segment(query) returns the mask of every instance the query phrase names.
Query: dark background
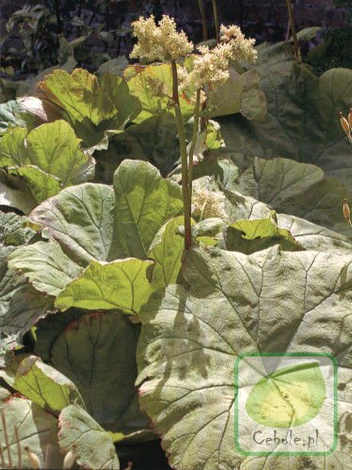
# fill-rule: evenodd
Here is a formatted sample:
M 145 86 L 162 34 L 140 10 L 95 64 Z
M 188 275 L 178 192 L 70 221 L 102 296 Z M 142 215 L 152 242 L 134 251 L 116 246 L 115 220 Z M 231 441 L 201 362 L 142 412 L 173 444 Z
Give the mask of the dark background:
M 140 15 L 148 15 L 152 13 L 159 19 L 163 13 L 174 16 L 178 25 L 185 31 L 194 42 L 202 41 L 202 28 L 198 4 L 198 0 L 155 0 L 149 1 L 127 0 L 51 0 L 35 1 L 1 0 L 0 12 L 1 48 L 1 72 L 3 77 L 17 79 L 30 74 L 35 74 L 48 67 L 63 64 L 72 50 L 78 65 L 94 71 L 105 61 L 121 55 L 128 56 L 133 44 L 130 34 L 130 23 Z M 228 24 L 233 23 L 240 25 L 247 36 L 255 37 L 258 43 L 265 41 L 272 43 L 286 39 L 288 24 L 288 17 L 286 1 L 250 0 L 217 0 L 220 23 Z M 310 26 L 321 26 L 325 33 L 333 31 L 343 31 L 347 41 L 340 47 L 351 49 L 352 0 L 296 0 L 293 7 L 297 31 Z M 212 6 L 211 0 L 204 0 L 210 38 L 214 36 Z

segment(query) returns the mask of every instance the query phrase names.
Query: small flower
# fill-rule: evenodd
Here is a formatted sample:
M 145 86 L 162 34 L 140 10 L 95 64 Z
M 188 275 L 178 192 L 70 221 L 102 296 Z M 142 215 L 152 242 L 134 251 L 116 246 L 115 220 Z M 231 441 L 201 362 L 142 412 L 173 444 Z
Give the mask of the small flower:
M 193 43 L 189 41 L 186 35 L 183 31 L 179 32 L 176 31 L 176 25 L 174 19 L 164 14 L 158 26 L 155 22 L 155 18 L 152 14 L 149 18 L 145 19 L 141 16 L 139 20 L 132 23 L 133 35 L 138 38 L 138 41 L 129 57 L 142 59 L 147 62 L 176 60 L 181 58 L 192 52 L 194 48 Z

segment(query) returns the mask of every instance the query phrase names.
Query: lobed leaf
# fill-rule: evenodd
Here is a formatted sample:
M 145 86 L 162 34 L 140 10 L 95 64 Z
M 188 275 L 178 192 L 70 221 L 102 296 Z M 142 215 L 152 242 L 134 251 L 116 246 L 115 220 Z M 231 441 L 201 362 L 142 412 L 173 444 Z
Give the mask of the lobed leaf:
M 123 129 L 127 122 L 139 113 L 140 109 L 139 100 L 130 94 L 126 83 L 123 79 L 115 75 L 107 73 L 99 80 L 87 71 L 77 68 L 71 74 L 59 69 L 55 70 L 37 85 L 37 94 L 42 99 L 44 108 L 48 114 L 53 114 L 68 121 L 73 127 L 77 135 L 83 140 L 84 144 L 88 147 L 101 141 L 106 129 Z
M 59 120 L 52 123 L 44 124 L 32 130 L 27 137 L 27 144 L 30 163 L 37 166 L 41 169 L 58 177 L 64 186 L 72 184 L 77 184 L 86 181 L 94 176 L 94 165 L 92 160 L 84 154 L 80 148 L 80 141 L 69 124 L 62 120 Z
M 170 64 L 153 64 L 146 66 L 129 66 L 124 72 L 124 76 L 128 79 L 127 84 L 131 94 L 139 99 L 142 106 L 142 110 L 138 116 L 133 121 L 137 123 L 143 122 L 144 120 L 157 115 L 166 111 L 173 113 L 172 106 L 168 105 L 172 94 L 172 76 Z M 194 112 L 194 106 L 184 94 L 180 95 L 180 105 L 182 113 L 187 120 Z M 149 80 L 157 80 L 164 86 L 166 93 L 165 97 L 156 96 L 149 84 Z
M 26 129 L 20 128 L 10 129 L 2 138 L 0 142 L 0 165 L 10 167 L 21 167 L 25 165 L 32 165 L 49 174 L 56 176 L 62 183 L 65 186 L 82 182 L 92 177 L 94 173 L 94 167 L 91 160 L 85 156 L 80 147 L 80 141 L 69 124 L 62 120 L 59 120 L 52 123 L 43 124 L 28 133 Z
M 58 193 L 62 187 L 85 181 L 94 175 L 94 164 L 92 159 L 84 154 L 80 148 L 80 140 L 76 137 L 72 128 L 64 120 L 58 120 L 53 123 L 43 124 L 29 132 L 23 128 L 10 129 L 5 133 L 0 142 L 0 166 L 6 167 L 6 171 L 2 170 L 0 176 L 1 183 L 4 187 L 4 194 L 0 203 L 14 207 L 27 213 L 41 202 Z
M 63 310 L 74 306 L 93 310 L 98 309 L 122 309 L 125 313 L 136 314 L 152 292 L 166 282 L 175 282 L 180 267 L 181 237 L 172 237 L 176 245 L 169 248 L 170 253 L 154 251 L 159 263 L 156 276 L 160 279 L 150 283 L 152 262 L 141 260 L 154 254 L 149 252 L 152 243 L 160 228 L 170 219 L 182 211 L 181 189 L 177 184 L 164 180 L 153 166 L 147 163 L 127 160 L 121 164 L 116 173 L 115 184 L 115 202 L 112 187 L 89 183 L 62 190 L 59 195 L 46 201 L 35 209 L 29 216 L 29 224 L 37 230 L 41 230 L 43 237 L 50 240 L 46 242 L 39 242 L 17 249 L 9 258 L 11 268 L 21 270 L 29 279 L 35 288 L 46 294 L 57 296 L 56 306 Z M 162 242 L 164 251 L 169 242 L 162 238 L 157 244 Z M 167 277 L 163 282 L 160 278 L 160 268 Z M 166 263 L 161 268 L 162 256 Z M 82 267 L 86 269 L 82 274 Z

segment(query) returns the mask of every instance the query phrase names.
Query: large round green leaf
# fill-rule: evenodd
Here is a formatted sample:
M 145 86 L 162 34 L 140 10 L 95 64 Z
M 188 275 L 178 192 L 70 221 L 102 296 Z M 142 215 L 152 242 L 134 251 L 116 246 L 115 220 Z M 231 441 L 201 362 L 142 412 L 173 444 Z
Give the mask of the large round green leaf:
M 151 117 L 158 115 L 166 110 L 172 113 L 172 107 L 169 106 L 169 97 L 172 93 L 172 73 L 170 64 L 152 64 L 142 68 L 138 66 L 131 66 L 125 70 L 124 75 L 129 78 L 127 84 L 131 94 L 139 99 L 143 109 L 134 121 L 139 123 Z M 180 104 L 183 115 L 189 117 L 193 114 L 194 106 L 187 97 L 181 94 L 180 99 Z M 156 96 L 150 85 L 150 80 L 158 81 L 165 89 L 166 93 L 164 97 Z
M 29 132 L 23 128 L 16 128 L 8 130 L 6 134 L 2 137 L 0 144 L 0 166 L 12 166 L 21 167 L 25 165 L 33 165 L 46 172 L 59 178 L 64 186 L 85 181 L 94 175 L 94 168 L 93 161 L 83 153 L 80 147 L 80 141 L 69 124 L 62 120 L 58 120 L 54 122 L 43 124 Z
M 63 187 L 89 180 L 93 177 L 95 164 L 91 157 L 85 155 L 80 147 L 80 141 L 69 124 L 61 119 L 54 122 L 42 124 L 29 132 L 24 128 L 11 128 L 5 133 L 0 142 L 0 166 L 7 168 L 8 175 L 3 169 L 1 173 L 1 182 L 4 186 L 4 194 L 1 202 L 21 210 L 26 213 L 45 200 L 58 193 Z
M 207 469 L 221 468 L 228 469 L 239 468 L 242 461 L 244 468 L 253 468 L 247 463 L 254 458 L 244 456 L 235 450 L 234 404 L 237 396 L 234 384 L 234 367 L 236 358 L 243 353 L 311 353 L 324 351 L 338 358 L 341 374 L 352 369 L 351 346 L 352 342 L 350 306 L 352 299 L 352 256 L 347 254 L 343 257 L 328 253 L 308 252 L 282 252 L 275 247 L 249 256 L 215 249 L 194 250 L 187 253 L 183 275 L 189 285 L 188 289 L 178 286 L 169 286 L 164 293 L 155 293 L 140 314 L 143 325 L 137 353 L 139 368 L 140 401 L 163 439 L 163 447 L 170 455 L 171 466 L 178 470 Z M 313 466 L 316 461 L 318 468 L 324 458 L 326 470 L 349 468 L 350 461 L 343 453 L 346 440 L 350 443 L 351 438 L 345 435 L 338 443 L 338 452 L 327 457 L 309 457 Z M 351 398 L 343 392 L 339 396 L 339 412 L 351 413 L 352 407 Z M 285 461 L 276 456 L 271 460 L 273 467 L 262 465 L 252 467 L 286 469 Z M 293 468 L 302 459 L 291 455 L 289 461 Z M 346 388 L 344 380 L 340 383 L 342 391 Z
M 160 233 L 152 246 L 153 241 L 164 224 L 182 211 L 181 188 L 175 183 L 163 179 L 157 169 L 147 162 L 125 160 L 115 173 L 115 199 L 112 188 L 105 185 L 88 183 L 65 189 L 36 208 L 29 216 L 29 223 L 49 242 L 39 242 L 19 248 L 10 257 L 10 267 L 26 274 L 34 287 L 44 293 L 60 297 L 56 304 L 61 310 L 74 306 L 94 310 L 99 308 L 110 309 L 121 309 L 128 313 L 137 313 L 142 304 L 146 302 L 151 292 L 168 282 L 175 282 L 180 268 L 180 254 L 182 250 L 182 238 L 175 234 L 176 226 L 171 224 L 165 233 Z M 157 269 L 151 286 L 151 262 L 137 259 L 150 257 L 157 259 Z M 168 234 L 172 235 L 170 241 L 165 238 Z M 82 275 L 82 267 L 86 269 Z
M 37 207 L 28 218 L 33 227 L 41 229 L 43 237 L 57 240 L 64 251 L 81 266 L 87 266 L 92 260 L 107 261 L 129 257 L 146 258 L 151 244 L 159 229 L 170 219 L 180 214 L 182 210 L 181 188 L 176 183 L 163 179 L 157 169 L 147 162 L 126 160 L 118 167 L 114 179 L 115 198 L 111 186 L 87 183 L 62 190 L 60 194 Z

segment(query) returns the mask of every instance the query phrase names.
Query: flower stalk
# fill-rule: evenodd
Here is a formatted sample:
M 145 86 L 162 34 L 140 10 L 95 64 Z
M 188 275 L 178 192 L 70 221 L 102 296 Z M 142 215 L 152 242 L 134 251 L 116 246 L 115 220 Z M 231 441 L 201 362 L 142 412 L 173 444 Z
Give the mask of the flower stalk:
M 185 248 L 189 249 L 192 243 L 191 228 L 191 197 L 189 177 L 188 160 L 183 118 L 180 107 L 178 86 L 177 65 L 175 60 L 172 60 L 171 63 L 173 91 L 172 96 L 175 112 L 175 116 L 177 128 L 178 138 L 180 146 L 181 161 L 182 181 L 182 188 L 184 211 L 185 239 Z
M 196 94 L 196 99 L 194 117 L 193 127 L 192 138 L 191 144 L 189 150 L 188 162 L 189 184 L 189 189 L 191 195 L 192 193 L 193 170 L 194 158 L 194 153 L 196 145 L 198 135 L 199 131 L 200 115 L 200 108 L 201 104 L 200 102 L 201 94 L 201 90 L 202 89 L 198 88 Z

